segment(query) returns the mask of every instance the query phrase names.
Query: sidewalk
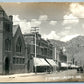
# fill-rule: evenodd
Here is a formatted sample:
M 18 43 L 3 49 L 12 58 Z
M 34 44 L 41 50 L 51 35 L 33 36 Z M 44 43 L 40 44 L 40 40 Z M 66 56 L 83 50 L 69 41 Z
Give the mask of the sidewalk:
M 38 75 L 44 75 L 49 74 L 45 72 L 43 73 L 25 73 L 17 74 L 5 75 L 0 75 L 0 78 L 8 78 L 6 77 L 10 78 L 21 77 L 25 77 Z
M 24 76 L 31 76 L 36 74 L 34 73 L 20 73 L 22 74 L 17 74 L 5 75 L 0 75 L 0 78 L 3 78 L 1 77 L 6 78 L 7 77 L 12 78 Z

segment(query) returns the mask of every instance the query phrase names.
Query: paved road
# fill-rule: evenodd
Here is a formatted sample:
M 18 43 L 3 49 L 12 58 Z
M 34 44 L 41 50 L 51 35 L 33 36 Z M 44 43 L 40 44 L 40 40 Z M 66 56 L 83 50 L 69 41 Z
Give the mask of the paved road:
M 77 71 L 75 70 L 68 70 L 66 71 L 56 72 L 48 74 L 46 73 L 40 73 L 34 74 L 36 73 L 31 73 L 27 74 L 29 73 L 21 74 L 8 75 L 4 76 L 6 75 L 3 76 L 0 76 L 0 82 L 59 82 L 72 81 L 84 81 L 84 73 L 80 74 L 82 73 L 77 73 Z

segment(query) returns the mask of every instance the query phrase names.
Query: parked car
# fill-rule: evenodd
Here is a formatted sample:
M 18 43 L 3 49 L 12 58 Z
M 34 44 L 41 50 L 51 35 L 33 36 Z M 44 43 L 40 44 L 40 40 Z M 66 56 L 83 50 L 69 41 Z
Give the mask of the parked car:
M 79 67 L 78 69 L 77 67 L 77 73 L 83 73 L 83 67 Z

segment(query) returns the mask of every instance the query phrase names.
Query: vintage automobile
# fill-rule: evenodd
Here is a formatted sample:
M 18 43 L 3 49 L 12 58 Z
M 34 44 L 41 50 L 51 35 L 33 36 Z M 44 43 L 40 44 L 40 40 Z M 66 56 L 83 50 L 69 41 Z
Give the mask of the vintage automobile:
M 77 68 L 77 73 L 83 73 L 83 67 L 79 66 L 81 67 Z

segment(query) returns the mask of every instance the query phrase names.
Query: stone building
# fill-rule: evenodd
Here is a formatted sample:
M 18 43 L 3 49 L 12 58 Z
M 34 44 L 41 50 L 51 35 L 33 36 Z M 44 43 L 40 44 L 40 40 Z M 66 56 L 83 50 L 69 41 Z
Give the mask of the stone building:
M 25 62 L 26 56 L 26 50 L 25 52 L 26 48 L 25 50 L 25 44 L 23 36 L 19 25 L 14 25 L 13 28 L 13 63 L 12 72 L 15 73 L 21 73 L 25 72 L 26 68 L 26 62 L 25 64 L 26 60 Z
M 12 37 L 13 39 L 12 30 L 13 23 L 12 20 L 12 16 L 10 16 L 8 17 L 3 9 L 0 7 L 0 74 L 2 74 L 11 73 L 12 69 L 12 55 L 13 57 L 12 50 Z
M 16 25 L 14 27 L 13 24 L 12 20 L 14 18 L 11 16 L 8 17 L 5 12 L 2 8 L 1 6 L 0 9 L 0 74 L 6 74 L 17 73 L 21 73 L 26 71 L 25 67 L 26 69 L 25 58 L 26 58 L 25 51 L 25 44 L 22 33 L 21 32 L 20 27 Z

